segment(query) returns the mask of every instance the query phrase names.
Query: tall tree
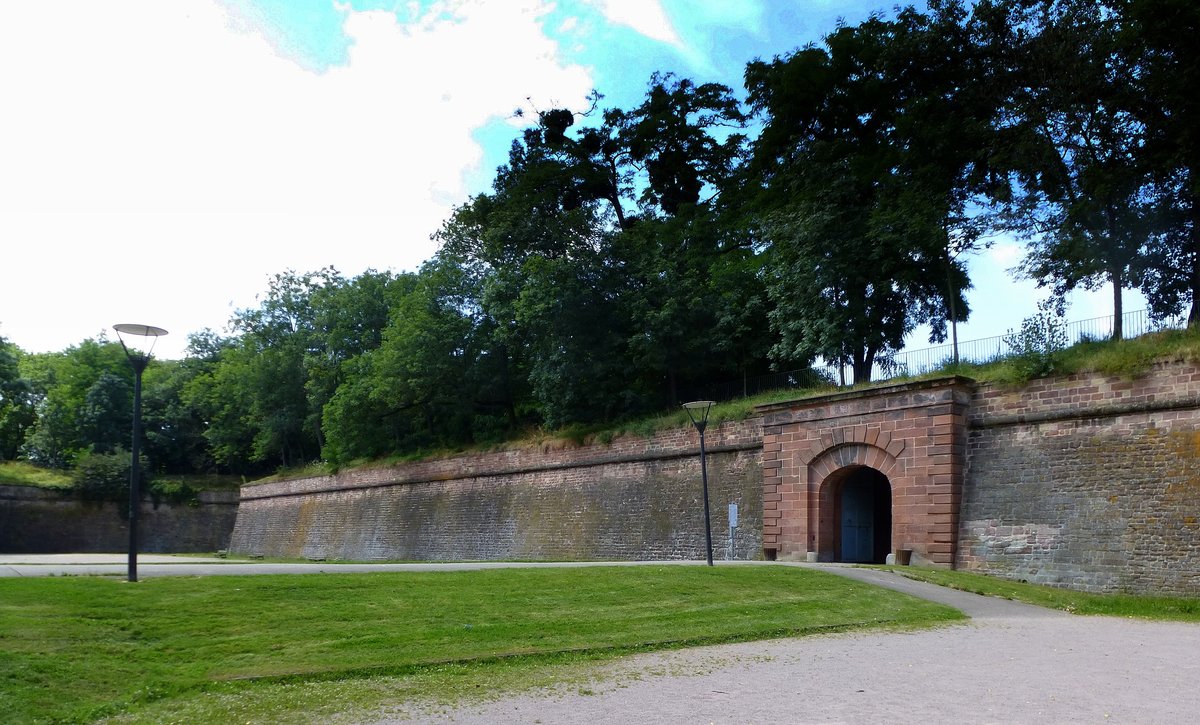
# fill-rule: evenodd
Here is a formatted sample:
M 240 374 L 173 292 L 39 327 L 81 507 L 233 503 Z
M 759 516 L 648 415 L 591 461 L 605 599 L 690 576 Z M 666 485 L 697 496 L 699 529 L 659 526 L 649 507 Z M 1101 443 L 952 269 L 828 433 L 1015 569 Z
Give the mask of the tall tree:
M 649 380 L 666 378 L 666 396 L 653 395 L 654 404 L 676 405 L 681 387 L 694 389 L 715 378 L 741 374 L 765 360 L 763 338 L 767 328 L 754 322 L 763 319 L 765 294 L 758 276 L 760 261 L 748 237 L 721 218 L 721 195 L 743 157 L 745 115 L 731 88 L 715 83 L 699 84 L 666 73 L 652 76 L 643 103 L 629 111 L 611 111 L 608 117 L 620 126 L 619 134 L 641 188 L 638 220 L 612 242 L 627 281 L 621 305 L 631 324 L 630 351 L 634 365 Z
M 19 366 L 20 349 L 0 335 L 0 460 L 13 460 L 17 458 L 28 428 L 32 427 L 35 417 L 31 383 L 22 376 Z
M 1121 52 L 1129 59 L 1130 75 L 1125 80 L 1130 87 L 1135 117 L 1145 127 L 1145 164 L 1152 177 L 1156 226 L 1141 272 L 1142 291 L 1147 295 L 1153 313 L 1160 317 L 1177 314 L 1189 305 L 1188 325 L 1200 326 L 1200 216 L 1200 182 L 1197 177 L 1200 160 L 1200 97 L 1195 90 L 1200 86 L 1200 57 L 1192 44 L 1200 32 L 1200 5 L 1186 0 L 1114 0 L 1112 4 L 1120 13 L 1123 20 L 1118 41 Z
M 323 411 L 327 439 L 323 448 L 324 458 L 339 463 L 362 458 L 372 458 L 392 452 L 463 444 L 471 441 L 474 392 L 468 383 L 476 352 L 472 344 L 472 316 L 454 304 L 444 291 L 456 282 L 458 270 L 432 261 L 403 285 L 404 293 L 394 298 L 389 322 L 382 332 L 380 346 L 366 350 L 342 363 L 342 381 Z
M 543 113 L 538 126 L 527 130 L 511 149 L 509 163 L 498 170 L 491 194 L 481 194 L 456 210 L 438 234 L 440 259 L 466 270 L 478 280 L 478 306 L 494 339 L 490 349 L 508 358 L 502 368 L 511 372 L 510 380 L 523 380 L 542 421 L 553 426 L 597 417 L 617 400 L 624 369 L 619 358 L 621 317 L 614 311 L 611 266 L 607 263 L 610 235 L 621 226 L 620 198 L 613 198 L 611 183 L 584 183 L 598 166 L 578 151 L 588 138 L 598 138 L 585 131 L 578 140 L 565 135 L 572 115 L 554 111 Z
M 914 197 L 906 193 L 908 156 L 898 130 L 905 118 L 906 80 L 892 71 L 894 44 L 906 26 L 874 17 L 858 26 L 842 28 L 825 38 L 824 48 L 810 46 L 784 58 L 749 63 L 745 74 L 751 105 L 764 119 L 763 131 L 755 142 L 749 181 L 759 192 L 751 210 L 760 220 L 757 231 L 772 246 L 768 285 L 776 306 L 771 321 L 780 339 L 771 352 L 778 361 L 807 361 L 817 356 L 839 364 L 850 363 L 856 383 L 869 380 L 875 361 L 902 347 L 904 336 L 918 324 L 928 322 L 936 332 L 944 329 L 951 297 L 959 310 L 967 309 L 962 294 L 967 279 L 957 260 L 948 260 L 952 274 L 948 275 L 944 225 L 916 224 L 939 214 L 909 214 Z M 944 194 L 929 199 L 944 216 L 949 207 Z
M 1152 196 L 1150 179 L 1142 159 L 1145 125 L 1133 111 L 1130 80 L 1137 72 L 1118 44 L 1123 20 L 1111 4 L 1089 0 L 1014 0 L 1004 5 L 1010 17 L 1010 45 L 1020 55 L 1021 82 L 1001 118 L 1004 134 L 1011 139 L 1009 160 L 1015 172 L 1016 192 L 1009 209 L 1010 228 L 1029 239 L 1029 253 L 1019 269 L 1024 275 L 1052 288 L 1059 297 L 1079 286 L 1094 289 L 1106 284 L 1112 286 L 1114 314 L 1113 338 L 1122 338 L 1123 289 L 1136 285 L 1140 259 L 1151 235 Z
M 108 453 L 127 439 L 132 412 L 131 372 L 122 347 L 103 338 L 89 339 L 58 353 L 46 353 L 22 356 L 20 363 L 23 377 L 30 383 L 37 420 L 27 432 L 21 451 L 22 455 L 35 464 L 57 468 L 70 468 L 82 452 L 93 450 L 99 453 Z

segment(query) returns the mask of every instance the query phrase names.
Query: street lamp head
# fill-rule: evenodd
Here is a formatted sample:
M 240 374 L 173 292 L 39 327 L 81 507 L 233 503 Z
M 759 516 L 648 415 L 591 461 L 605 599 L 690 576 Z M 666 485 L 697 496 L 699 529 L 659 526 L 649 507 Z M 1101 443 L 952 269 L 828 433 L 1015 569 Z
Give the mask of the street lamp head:
M 114 325 L 114 330 L 118 333 L 118 338 L 131 363 L 136 367 L 140 364 L 143 368 L 148 362 L 157 338 L 168 334 L 165 329 L 148 325 L 123 323 Z
M 701 433 L 706 426 L 711 409 L 716 403 L 710 400 L 703 400 L 684 403 L 683 406 L 687 412 L 692 423 Z

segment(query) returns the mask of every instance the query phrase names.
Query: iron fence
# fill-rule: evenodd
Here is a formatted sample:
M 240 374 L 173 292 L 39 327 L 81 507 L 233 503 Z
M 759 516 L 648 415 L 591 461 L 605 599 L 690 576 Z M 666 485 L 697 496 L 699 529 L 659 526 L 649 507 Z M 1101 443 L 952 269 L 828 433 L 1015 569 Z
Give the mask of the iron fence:
M 751 396 L 768 390 L 811 387 L 823 381 L 830 384 L 854 384 L 852 368 L 818 363 L 809 368 L 749 377 L 739 380 L 705 386 L 697 397 L 721 401 Z M 954 346 L 950 343 L 922 349 L 903 351 L 883 360 L 877 360 L 873 368 L 871 380 L 882 381 L 898 377 L 915 376 L 950 367 L 954 357 Z M 998 361 L 1017 352 L 1010 343 L 1015 334 L 1011 331 L 1006 335 L 963 341 L 958 344 L 960 363 L 983 364 Z M 1186 316 L 1156 320 L 1144 309 L 1122 314 L 1122 338 L 1128 339 L 1163 329 L 1179 329 L 1186 326 Z M 1115 316 L 1111 315 L 1068 322 L 1063 325 L 1067 346 L 1087 340 L 1102 340 L 1111 338 Z

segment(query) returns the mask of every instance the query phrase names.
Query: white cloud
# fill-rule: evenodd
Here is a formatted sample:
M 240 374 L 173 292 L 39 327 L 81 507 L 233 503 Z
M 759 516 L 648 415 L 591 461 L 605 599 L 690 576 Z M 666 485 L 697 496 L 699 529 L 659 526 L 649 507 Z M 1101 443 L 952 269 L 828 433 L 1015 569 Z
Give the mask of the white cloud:
M 627 26 L 646 37 L 677 47 L 682 47 L 682 42 L 659 0 L 592 0 L 610 23 Z
M 348 275 L 373 268 L 412 269 L 435 250 L 428 237 L 467 192 L 463 180 L 483 159 L 472 133 L 535 95 L 535 104 L 583 106 L 592 82 L 584 68 L 564 63 L 541 27 L 547 8 L 536 0 L 448 2 L 405 27 L 388 12 L 349 12 L 344 29 L 353 42 L 348 64 L 316 75 L 279 56 L 261 35 L 236 28 L 220 6 L 210 0 L 4 4 L 0 15 L 0 103 L 6 109 L 0 131 L 0 333 L 28 350 L 61 349 L 122 320 L 143 321 L 171 329 L 169 357 L 181 353 L 187 332 L 225 324 L 232 304 L 248 306 L 275 272 L 335 266 Z
M 997 265 L 1001 265 L 1007 267 L 1015 266 L 1020 259 L 1022 254 L 1022 247 L 1018 244 L 1011 242 L 999 242 L 991 246 L 987 251 L 987 256 Z

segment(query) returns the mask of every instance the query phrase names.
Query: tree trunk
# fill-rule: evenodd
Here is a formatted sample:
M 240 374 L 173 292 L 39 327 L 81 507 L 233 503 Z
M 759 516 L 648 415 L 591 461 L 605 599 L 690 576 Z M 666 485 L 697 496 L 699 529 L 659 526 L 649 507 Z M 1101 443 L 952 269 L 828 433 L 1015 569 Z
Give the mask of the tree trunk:
M 1191 307 L 1188 318 L 1188 328 L 1200 327 L 1200 310 L 1197 309 L 1200 302 L 1200 210 L 1196 205 L 1196 200 L 1192 199 L 1192 205 L 1190 211 L 1192 219 L 1192 225 L 1188 247 L 1191 254 L 1190 284 L 1191 298 Z M 1187 181 L 1191 183 L 1191 177 Z
M 1122 270 L 1114 267 L 1110 272 L 1110 278 L 1112 282 L 1113 290 L 1113 299 L 1114 319 L 1112 331 L 1112 340 L 1119 341 L 1123 339 L 1123 277 Z
M 868 349 L 855 352 L 853 363 L 854 384 L 870 383 L 874 359 L 874 351 Z
M 947 249 L 946 265 L 947 273 L 947 290 L 948 294 L 947 299 L 950 316 L 953 358 L 953 364 L 956 368 L 959 364 L 959 351 L 957 331 L 957 324 L 956 297 L 953 289 L 952 262 Z

